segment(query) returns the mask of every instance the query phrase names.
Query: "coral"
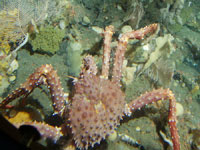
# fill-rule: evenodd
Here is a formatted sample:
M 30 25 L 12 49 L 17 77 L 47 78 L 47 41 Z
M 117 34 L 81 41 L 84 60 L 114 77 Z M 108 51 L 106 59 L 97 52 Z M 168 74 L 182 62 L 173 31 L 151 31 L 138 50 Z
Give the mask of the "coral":
M 1 72 L 2 72 L 8 69 L 9 67 L 9 63 L 6 61 L 2 61 L 4 60 L 0 61 L 0 68 Z
M 0 40 L 0 46 L 2 53 L 7 54 L 10 52 L 10 46 L 8 42 L 9 41 L 4 40 Z
M 80 41 L 76 41 L 73 39 L 71 39 L 69 45 L 66 49 L 67 58 L 66 59 L 66 63 L 69 68 L 69 75 L 76 76 L 78 76 L 80 72 L 80 69 L 82 61 L 82 57 L 81 55 L 83 51 L 82 44 L 81 45 Z
M 0 82 L 0 96 L 9 85 L 9 78 L 18 67 L 18 62 L 15 60 L 17 59 L 11 60 L 14 59 L 8 56 L 6 56 L 8 55 L 3 53 L 5 52 L 0 52 L 0 79 L 1 77 Z M 1 58 L 2 56 L 2 60 Z
M 20 30 L 19 26 L 16 26 L 16 24 L 18 17 L 18 9 L 14 8 L 16 9 L 8 10 L 9 11 L 1 10 L 0 13 L 0 20 L 1 24 L 0 31 L 0 39 L 1 43 L 3 39 L 4 42 L 15 42 L 19 39 L 20 39 L 22 35 L 23 34 L 18 31 Z
M 14 24 L 11 26 L 15 28 L 10 29 L 8 30 L 16 34 L 12 35 L 15 36 L 23 36 L 27 31 L 27 25 L 33 20 L 37 23 L 44 21 L 49 13 L 48 11 L 49 5 L 50 4 L 49 0 L 32 1 L 22 0 L 18 1 L 20 0 L 14 1 L 16 0 L 8 0 L 5 2 L 2 3 L 0 9 L 1 13 L 0 14 L 0 19 L 3 13 L 4 19 L 0 20 L 0 21 L 5 27 L 11 23 Z
M 3 10 L 0 11 L 0 20 L 1 24 L 0 31 L 0 56 L 3 55 L 7 55 L 10 51 L 10 47 L 9 43 L 11 42 L 15 42 L 20 39 L 22 35 L 21 34 L 16 31 L 18 31 L 18 27 L 16 27 L 15 22 L 16 24 L 18 11 L 17 9 L 7 11 Z
M 59 46 L 62 41 L 63 37 L 64 39 L 65 33 L 63 32 L 64 31 L 57 28 L 53 28 L 55 27 L 49 25 L 48 26 L 40 28 L 39 33 L 36 33 L 35 36 L 33 35 L 31 40 L 30 41 L 31 45 L 33 46 L 33 50 L 35 51 L 37 50 L 43 52 L 54 54 L 55 53 L 59 50 Z
M 41 0 L 37 2 L 33 1 L 22 0 L 18 1 L 10 0 L 5 1 L 7 2 L 2 2 L 0 6 L 0 20 L 1 24 L 0 31 L 0 48 L 1 46 L 0 52 L 2 51 L 7 54 L 9 53 L 10 49 L 9 45 L 12 41 L 12 48 L 20 49 L 27 41 L 28 38 L 29 26 L 32 25 L 36 28 L 37 25 L 46 19 L 47 16 L 50 15 L 50 10 L 48 13 L 49 4 L 50 4 L 49 0 Z M 51 12 L 53 13 L 52 9 Z

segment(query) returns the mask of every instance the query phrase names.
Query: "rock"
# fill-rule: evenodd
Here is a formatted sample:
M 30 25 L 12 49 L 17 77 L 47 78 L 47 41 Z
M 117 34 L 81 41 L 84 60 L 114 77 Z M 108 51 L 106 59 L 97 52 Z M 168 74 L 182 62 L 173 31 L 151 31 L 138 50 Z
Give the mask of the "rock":
M 115 130 L 114 132 L 110 134 L 107 138 L 109 141 L 115 141 L 117 138 L 117 132 Z
M 9 68 L 7 72 L 9 74 L 13 73 L 14 71 L 18 69 L 19 66 L 17 60 L 15 58 L 11 63 Z
M 183 104 L 181 104 L 177 102 L 176 105 L 176 116 L 180 116 L 184 114 L 184 109 L 182 105 Z
M 59 23 L 60 30 L 61 28 L 63 31 L 66 27 L 65 21 L 63 20 L 62 19 Z
M 72 51 L 81 51 L 82 47 L 81 43 L 77 42 L 71 42 L 70 45 L 70 49 L 71 47 Z
M 14 76 L 10 76 L 9 79 L 9 81 L 12 82 L 16 79 L 16 76 L 12 75 Z
M 86 25 L 90 24 L 91 21 L 90 20 L 87 16 L 84 16 L 83 19 L 83 23 Z
M 100 34 L 104 33 L 104 29 L 97 26 L 92 26 L 92 28 L 91 26 L 92 30 L 99 34 Z
M 121 30 L 123 34 L 124 33 L 132 31 L 132 27 L 128 25 L 124 25 L 126 26 L 123 26 Z

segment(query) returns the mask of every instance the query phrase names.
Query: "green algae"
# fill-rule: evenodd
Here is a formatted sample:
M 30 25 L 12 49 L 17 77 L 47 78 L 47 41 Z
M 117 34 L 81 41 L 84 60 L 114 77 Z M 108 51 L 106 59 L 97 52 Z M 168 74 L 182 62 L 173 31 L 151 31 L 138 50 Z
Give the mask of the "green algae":
M 32 38 L 30 42 L 32 46 L 34 51 L 37 51 L 47 53 L 54 54 L 59 50 L 59 46 L 62 41 L 63 37 L 64 39 L 65 34 L 62 29 L 55 28 L 52 26 L 48 25 L 48 26 L 40 28 L 39 32 L 32 36 Z

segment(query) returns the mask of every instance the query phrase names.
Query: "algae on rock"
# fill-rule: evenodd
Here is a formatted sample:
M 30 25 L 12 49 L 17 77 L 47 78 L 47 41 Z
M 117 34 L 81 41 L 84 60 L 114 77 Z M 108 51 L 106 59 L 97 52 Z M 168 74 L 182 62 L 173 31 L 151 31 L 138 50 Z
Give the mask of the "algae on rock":
M 59 49 L 60 44 L 65 35 L 64 31 L 60 29 L 56 28 L 55 28 L 52 26 L 48 25 L 48 26 L 40 28 L 39 32 L 32 36 L 30 42 L 33 47 L 33 50 L 36 51 L 44 52 L 52 54 L 56 53 Z

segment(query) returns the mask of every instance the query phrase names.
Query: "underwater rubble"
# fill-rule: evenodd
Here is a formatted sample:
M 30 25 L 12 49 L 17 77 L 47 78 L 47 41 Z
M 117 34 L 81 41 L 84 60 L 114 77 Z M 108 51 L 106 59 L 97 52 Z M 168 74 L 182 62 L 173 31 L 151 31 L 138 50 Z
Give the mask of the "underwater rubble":
M 19 10 L 13 9 L 6 14 L 2 2 L 0 2 L 0 20 L 7 18 L 6 24 L 10 24 L 9 28 L 4 27 L 4 33 L 1 29 L 0 44 L 0 100 L 17 88 L 35 69 L 43 64 L 52 64 L 57 71 L 65 92 L 73 95 L 72 85 L 74 85 L 78 79 L 82 65 L 82 59 L 88 55 L 92 55 L 98 67 L 102 67 L 103 41 L 104 28 L 112 24 L 115 29 L 115 33 L 111 42 L 111 69 L 113 66 L 115 49 L 117 45 L 118 38 L 123 33 L 143 27 L 152 23 L 159 23 L 159 29 L 156 33 L 141 40 L 130 40 L 127 46 L 123 67 L 122 88 L 126 96 L 126 102 L 129 102 L 139 96 L 146 91 L 152 91 L 153 89 L 168 88 L 174 93 L 177 103 L 177 124 L 180 140 L 181 150 L 200 150 L 200 137 L 199 133 L 200 127 L 200 60 L 200 15 L 199 11 L 200 5 L 196 0 L 153 0 L 149 1 L 129 0 L 112 0 L 108 1 L 102 0 L 91 1 L 87 0 L 82 1 L 76 0 L 48 0 L 43 4 L 44 10 L 39 7 L 35 9 L 38 4 L 23 3 L 23 13 L 25 7 L 40 12 L 34 15 L 26 16 L 21 28 L 19 24 L 12 24 L 11 22 L 17 22 L 16 17 Z M 122 121 L 120 126 L 116 129 L 117 137 L 112 140 L 107 139 L 99 144 L 97 144 L 91 149 L 119 149 L 139 149 L 138 147 L 120 140 L 119 134 L 124 134 L 135 140 L 146 149 L 151 150 L 160 149 L 167 149 L 172 147 L 169 126 L 167 125 L 168 105 L 167 101 L 158 102 L 152 105 L 149 105 L 134 113 L 130 118 L 126 118 Z M 25 101 L 27 105 L 22 107 L 32 108 L 21 112 L 21 109 L 17 108 L 23 119 L 27 112 L 31 114 L 37 112 L 36 118 L 26 117 L 30 120 L 44 121 L 56 126 L 61 124 L 62 122 L 52 119 L 53 108 L 51 105 L 50 95 L 48 90 L 44 85 L 31 93 Z M 9 115 L 11 110 L 0 110 L 5 116 L 11 119 L 15 117 L 19 120 L 16 112 L 14 116 Z M 24 46 L 15 52 L 13 52 L 24 40 L 28 33 L 28 40 Z M 10 104 L 22 106 L 18 100 Z M 12 8 L 17 4 L 10 0 L 13 4 Z

